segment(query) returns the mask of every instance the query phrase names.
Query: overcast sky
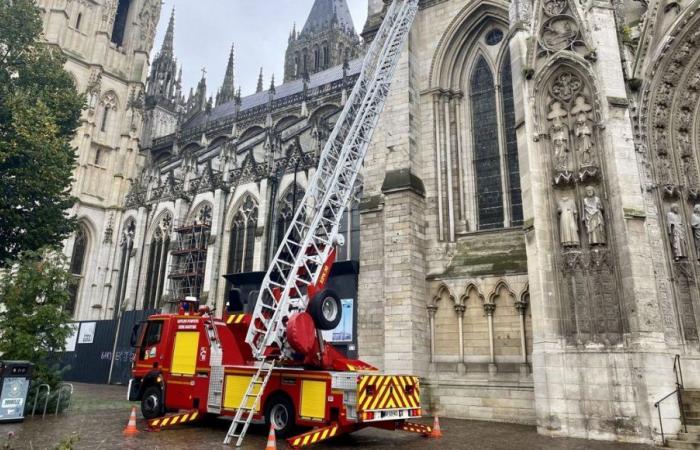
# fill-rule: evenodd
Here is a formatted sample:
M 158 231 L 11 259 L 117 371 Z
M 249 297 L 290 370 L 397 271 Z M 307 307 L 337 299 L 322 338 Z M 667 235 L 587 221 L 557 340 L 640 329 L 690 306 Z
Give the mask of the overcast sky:
M 183 69 L 183 90 L 186 94 L 200 80 L 202 67 L 206 67 L 208 95 L 215 95 L 223 80 L 231 44 L 235 43 L 235 86 L 241 85 L 243 96 L 254 93 L 260 68 L 264 70 L 265 89 L 269 86 L 271 73 L 275 74 L 276 85 L 282 84 L 284 56 L 292 26 L 296 21 L 298 31 L 302 28 L 315 0 L 164 0 L 162 12 L 154 47 L 154 55 L 161 47 L 171 10 L 175 6 L 175 54 Z M 347 0 L 352 14 L 356 30 L 360 32 L 366 19 L 367 11 L 367 0 Z

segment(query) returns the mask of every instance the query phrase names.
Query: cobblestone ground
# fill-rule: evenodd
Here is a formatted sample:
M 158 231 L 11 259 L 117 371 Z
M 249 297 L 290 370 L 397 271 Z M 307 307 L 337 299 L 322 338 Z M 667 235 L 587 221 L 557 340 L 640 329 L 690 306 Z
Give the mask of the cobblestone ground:
M 77 384 L 71 411 L 57 417 L 31 418 L 22 423 L 0 425 L 0 449 L 31 450 L 53 449 L 57 444 L 72 437 L 77 440 L 74 449 L 132 449 L 136 450 L 179 449 L 196 450 L 232 449 L 222 444 L 229 422 L 224 420 L 219 420 L 209 423 L 183 427 L 155 433 L 146 431 L 145 422 L 139 417 L 137 424 L 141 432 L 133 437 L 123 437 L 122 431 L 127 422 L 132 404 L 124 400 L 126 387 Z M 621 444 L 573 439 L 550 438 L 538 435 L 533 427 L 485 422 L 443 419 L 440 424 L 444 434 L 443 439 L 433 440 L 410 434 L 369 429 L 313 447 L 319 450 L 381 449 L 430 450 L 472 449 L 477 450 L 525 449 L 534 450 L 654 450 L 651 446 Z M 266 431 L 258 427 L 252 428 L 243 449 L 265 449 Z M 287 448 L 280 439 L 278 449 Z M 15 433 L 13 438 L 7 439 L 8 433 Z

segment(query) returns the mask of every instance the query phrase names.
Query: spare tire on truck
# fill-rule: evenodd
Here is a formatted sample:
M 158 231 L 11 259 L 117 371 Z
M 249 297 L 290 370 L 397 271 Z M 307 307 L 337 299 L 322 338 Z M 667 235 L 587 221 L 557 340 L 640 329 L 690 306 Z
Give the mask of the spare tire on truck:
M 342 305 L 339 297 L 333 290 L 327 289 L 316 294 L 310 301 L 307 311 L 312 317 L 317 328 L 321 330 L 333 330 L 338 326 L 342 318 Z

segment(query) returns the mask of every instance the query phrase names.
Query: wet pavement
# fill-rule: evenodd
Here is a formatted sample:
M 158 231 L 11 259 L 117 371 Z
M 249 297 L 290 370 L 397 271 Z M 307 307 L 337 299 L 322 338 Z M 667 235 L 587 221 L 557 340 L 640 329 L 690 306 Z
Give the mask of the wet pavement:
M 131 406 L 137 405 L 124 400 L 126 387 L 76 384 L 73 405 L 67 413 L 57 416 L 31 418 L 22 423 L 0 425 L 0 449 L 33 450 L 53 449 L 62 441 L 72 438 L 77 439 L 74 449 L 122 449 L 147 450 L 169 449 L 205 450 L 233 449 L 222 444 L 230 421 L 217 420 L 207 423 L 180 427 L 159 432 L 147 432 L 145 421 L 139 416 L 137 423 L 140 433 L 132 437 L 124 437 L 122 432 L 128 421 Z M 441 427 L 444 435 L 442 439 L 427 439 L 415 434 L 368 429 L 312 447 L 319 450 L 381 449 L 430 450 L 474 449 L 495 450 L 517 449 L 542 450 L 654 450 L 649 446 L 611 443 L 576 439 L 550 438 L 538 435 L 533 427 L 487 422 L 441 419 Z M 265 449 L 267 430 L 253 426 L 246 439 L 243 449 Z M 277 441 L 279 450 L 288 448 L 281 439 Z M 15 433 L 14 437 L 8 440 L 8 433 Z

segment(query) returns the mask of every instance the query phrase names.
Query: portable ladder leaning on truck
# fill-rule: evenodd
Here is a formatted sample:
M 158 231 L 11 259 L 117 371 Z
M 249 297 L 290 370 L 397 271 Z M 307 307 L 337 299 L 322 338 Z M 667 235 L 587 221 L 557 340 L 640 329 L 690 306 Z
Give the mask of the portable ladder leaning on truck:
M 342 243 L 339 228 L 342 216 L 358 183 L 358 178 L 373 134 L 386 101 L 392 79 L 418 9 L 418 0 L 394 0 L 389 7 L 382 24 L 365 57 L 360 75 L 320 156 L 318 167 L 264 278 L 246 338 L 257 361 L 257 371 L 251 380 L 238 408 L 224 442 L 228 444 L 236 438 L 236 446 L 241 446 L 277 361 L 293 356 L 287 337 L 287 324 L 294 314 L 305 312 L 313 295 L 323 290 L 332 264 L 335 258 L 335 246 Z

